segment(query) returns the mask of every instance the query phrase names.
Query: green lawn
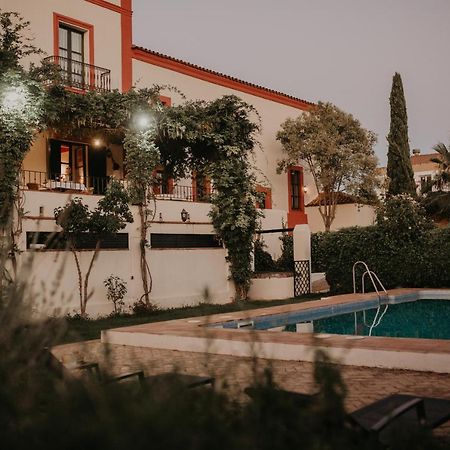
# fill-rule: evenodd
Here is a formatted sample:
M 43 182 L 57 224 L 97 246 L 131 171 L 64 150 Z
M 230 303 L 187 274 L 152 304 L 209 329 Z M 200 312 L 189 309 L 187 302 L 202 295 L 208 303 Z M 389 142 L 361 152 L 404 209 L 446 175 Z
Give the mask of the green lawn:
M 99 339 L 101 330 L 135 325 L 146 323 L 163 321 L 214 314 L 262 308 L 279 305 L 289 304 L 318 299 L 323 295 L 319 294 L 310 294 L 297 299 L 266 301 L 250 301 L 231 303 L 223 305 L 206 304 L 206 303 L 191 307 L 184 307 L 158 311 L 144 315 L 114 316 L 97 319 L 65 319 L 67 327 L 66 331 L 58 341 L 57 344 L 67 343 L 95 339 Z

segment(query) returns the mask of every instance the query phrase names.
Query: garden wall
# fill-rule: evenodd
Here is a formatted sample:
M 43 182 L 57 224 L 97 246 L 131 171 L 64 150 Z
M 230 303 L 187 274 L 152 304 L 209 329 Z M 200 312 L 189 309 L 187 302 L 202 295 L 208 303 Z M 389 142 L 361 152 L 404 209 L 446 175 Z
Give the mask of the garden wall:
M 225 303 L 231 301 L 234 295 L 233 285 L 228 280 L 229 274 L 225 248 L 206 248 L 148 249 L 148 260 L 153 278 L 152 301 L 162 308 L 196 304 L 205 300 L 205 292 L 208 292 L 208 302 Z M 78 310 L 79 303 L 77 273 L 73 255 L 68 251 L 47 250 L 34 252 L 26 249 L 26 231 L 58 231 L 53 216 L 53 209 L 66 203 L 70 195 L 61 193 L 38 191 L 25 191 L 25 217 L 23 221 L 23 232 L 18 245 L 22 252 L 19 256 L 21 265 L 31 257 L 33 261 L 31 274 L 22 273 L 31 283 L 34 293 L 35 304 L 43 311 L 63 313 Z M 139 265 L 139 233 L 137 215 L 137 207 L 131 207 L 135 220 L 122 231 L 129 234 L 129 249 L 119 250 L 102 250 L 93 268 L 90 280 L 91 298 L 88 303 L 87 312 L 92 316 L 111 313 L 113 306 L 106 300 L 106 292 L 103 282 L 111 273 L 120 277 L 127 282 L 128 293 L 125 299 L 128 305 L 134 302 L 142 295 L 142 284 Z M 156 222 L 151 226 L 150 233 L 198 234 L 215 234 L 207 214 L 211 205 L 202 203 L 163 200 L 157 202 Z M 93 251 L 82 251 L 80 259 L 84 273 L 87 269 Z M 78 195 L 92 210 L 100 197 L 91 195 Z M 183 208 L 190 213 L 190 222 L 182 223 L 180 213 Z M 51 298 L 53 302 L 42 304 L 42 297 Z M 159 212 L 163 218 L 159 222 Z
M 344 228 L 355 226 L 369 226 L 374 224 L 375 220 L 375 207 L 368 205 L 362 205 L 354 203 L 349 204 L 339 204 L 336 208 L 336 216 L 331 226 L 331 231 L 335 231 Z M 312 233 L 324 231 L 324 225 L 323 220 L 320 214 L 318 206 L 310 206 L 305 208 L 308 216 L 308 223 Z

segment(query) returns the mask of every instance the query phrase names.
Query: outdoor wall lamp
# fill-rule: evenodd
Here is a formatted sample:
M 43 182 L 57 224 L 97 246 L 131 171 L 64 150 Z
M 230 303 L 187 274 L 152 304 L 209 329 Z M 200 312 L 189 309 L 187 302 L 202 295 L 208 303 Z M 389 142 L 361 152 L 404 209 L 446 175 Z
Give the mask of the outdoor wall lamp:
M 183 208 L 181 212 L 181 218 L 182 222 L 186 222 L 190 217 L 188 212 Z
M 101 139 L 97 138 L 96 137 L 93 141 L 93 146 L 97 148 L 101 147 L 102 146 L 102 142 Z

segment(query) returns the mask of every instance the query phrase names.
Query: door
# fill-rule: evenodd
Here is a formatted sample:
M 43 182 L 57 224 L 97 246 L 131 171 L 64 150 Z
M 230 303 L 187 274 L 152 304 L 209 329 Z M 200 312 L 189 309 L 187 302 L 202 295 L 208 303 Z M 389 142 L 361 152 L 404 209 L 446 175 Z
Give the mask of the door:
M 84 33 L 80 31 L 64 25 L 59 25 L 59 64 L 62 70 L 62 76 L 66 79 L 64 80 L 68 85 L 83 89 L 86 81 L 85 79 L 84 66 L 84 45 L 83 41 Z
M 90 187 L 93 187 L 94 194 L 100 195 L 104 194 L 107 186 L 106 155 L 106 150 L 90 147 L 88 151 L 89 157 L 88 159 L 89 163 L 89 181 Z
M 74 182 L 81 188 L 85 187 L 86 171 L 86 145 L 82 144 L 55 140 L 50 140 L 48 164 L 48 179 L 51 180 L 66 182 Z

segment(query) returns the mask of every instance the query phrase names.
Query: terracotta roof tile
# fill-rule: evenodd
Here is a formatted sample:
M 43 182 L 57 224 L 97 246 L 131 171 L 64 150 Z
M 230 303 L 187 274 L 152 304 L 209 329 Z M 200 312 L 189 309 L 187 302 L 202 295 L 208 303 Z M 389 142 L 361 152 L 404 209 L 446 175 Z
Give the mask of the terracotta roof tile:
M 315 105 L 314 103 L 265 87 L 239 79 L 235 77 L 202 67 L 195 64 L 178 59 L 137 45 L 133 45 L 132 48 L 135 57 L 140 51 L 151 56 L 174 63 L 179 66 L 192 69 L 195 71 L 221 78 L 245 87 L 273 96 L 272 100 L 277 101 L 276 99 L 286 99 L 289 103 L 302 109 L 308 109 Z
M 416 165 L 423 164 L 431 162 L 432 159 L 435 159 L 440 157 L 439 153 L 432 153 L 430 154 L 426 154 L 412 155 L 411 157 L 411 161 L 412 165 Z
M 348 204 L 357 203 L 357 201 L 355 197 L 349 194 L 342 192 L 338 192 L 337 195 L 337 204 Z M 307 207 L 312 206 L 319 206 L 324 196 L 324 193 L 320 193 L 318 196 L 306 205 Z

